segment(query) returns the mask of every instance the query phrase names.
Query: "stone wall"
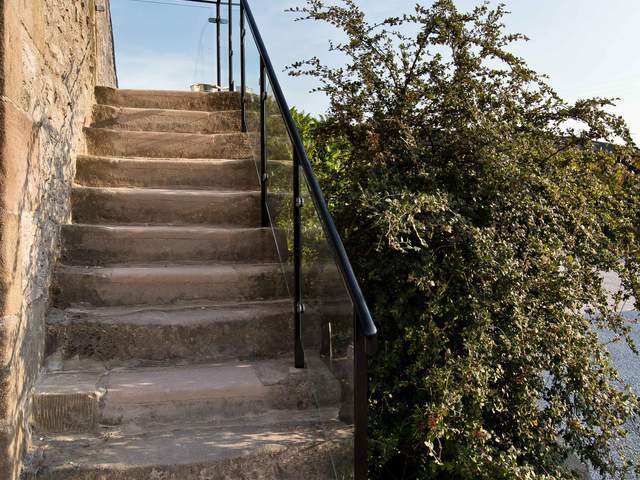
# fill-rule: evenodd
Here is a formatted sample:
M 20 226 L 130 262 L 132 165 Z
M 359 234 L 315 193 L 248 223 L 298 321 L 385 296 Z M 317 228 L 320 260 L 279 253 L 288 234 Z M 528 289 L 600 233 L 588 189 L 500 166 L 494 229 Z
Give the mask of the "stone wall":
M 0 0 L 0 364 L 0 480 L 17 479 L 20 460 L 29 439 L 30 393 L 43 360 L 44 340 L 44 319 L 49 300 L 50 277 L 58 254 L 60 225 L 69 221 L 69 193 L 75 169 L 74 155 L 84 150 L 82 130 L 94 101 L 93 92 L 96 85 L 116 86 L 110 14 L 108 0 Z

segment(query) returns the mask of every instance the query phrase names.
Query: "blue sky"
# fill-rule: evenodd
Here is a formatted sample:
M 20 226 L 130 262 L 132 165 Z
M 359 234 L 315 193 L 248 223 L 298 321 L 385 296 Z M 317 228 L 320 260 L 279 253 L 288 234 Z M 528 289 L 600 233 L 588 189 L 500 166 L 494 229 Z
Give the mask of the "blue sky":
M 550 76 L 550 82 L 561 95 L 570 100 L 589 96 L 620 97 L 616 111 L 627 118 L 636 141 L 640 143 L 640 63 L 637 59 L 637 49 L 640 42 L 640 2 L 625 0 L 504 0 L 511 13 L 506 21 L 509 30 L 526 34 L 532 40 L 514 47 L 514 52 L 525 58 L 534 69 Z M 192 82 L 210 82 L 214 81 L 215 26 L 206 22 L 213 10 L 177 0 L 111 0 L 120 87 L 127 88 L 186 89 Z M 252 0 L 252 5 L 276 69 L 280 72 L 294 61 L 317 55 L 329 59 L 327 51 L 329 38 L 339 38 L 335 31 L 321 24 L 306 22 L 294 22 L 295 15 L 283 11 L 288 7 L 303 4 L 303 0 Z M 280 79 L 290 104 L 316 114 L 324 112 L 326 103 L 322 95 L 307 93 L 314 85 L 311 79 L 289 77 L 281 72 Z M 414 3 L 409 0 L 356 0 L 373 19 L 408 11 Z M 460 9 L 469 9 L 481 0 L 457 0 Z M 257 78 L 249 67 L 249 84 L 257 87 Z M 248 59 L 255 59 L 255 51 L 249 46 Z M 431 4 L 430 0 L 422 0 L 422 4 Z

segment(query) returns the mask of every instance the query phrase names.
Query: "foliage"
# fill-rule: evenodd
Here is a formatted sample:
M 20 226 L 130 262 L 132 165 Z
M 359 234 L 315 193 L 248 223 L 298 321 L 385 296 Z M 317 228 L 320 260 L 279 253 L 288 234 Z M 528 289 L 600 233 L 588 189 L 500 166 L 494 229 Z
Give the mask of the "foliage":
M 330 102 L 327 117 L 316 121 L 299 114 L 310 152 L 381 332 L 379 354 L 371 361 L 371 479 L 574 479 L 564 462 L 572 451 L 604 475 L 619 478 L 631 475 L 635 459 L 620 460 L 612 445 L 625 434 L 625 423 L 637 413 L 638 401 L 611 366 L 607 349 L 595 331 L 605 329 L 633 349 L 628 326 L 603 289 L 601 272 L 616 271 L 624 284 L 615 301 L 640 294 L 640 181 L 618 160 L 631 154 L 634 147 L 624 120 L 608 112 L 611 100 L 589 99 L 570 104 L 558 96 L 541 76 L 508 50 L 512 43 L 527 40 L 522 35 L 505 33 L 505 8 L 482 5 L 464 14 L 449 0 L 438 0 L 429 8 L 417 5 L 411 13 L 371 24 L 353 0 L 330 3 L 312 0 L 295 10 L 300 18 L 327 22 L 344 34 L 344 40 L 329 47 L 347 61 L 341 67 L 328 67 L 317 57 L 291 66 L 290 74 L 313 76 Z M 592 149 L 593 141 L 617 143 L 610 149 Z
M 324 128 L 328 121 L 324 118 L 317 119 L 308 114 L 301 112 L 294 108 L 291 112 L 303 139 L 307 153 L 314 163 L 320 166 L 316 171 L 320 184 L 326 188 L 323 192 L 328 193 L 327 200 L 332 211 L 339 207 L 331 200 L 344 199 L 348 195 L 349 189 L 353 187 L 348 170 L 350 162 L 351 145 L 346 137 L 335 131 L 327 132 Z

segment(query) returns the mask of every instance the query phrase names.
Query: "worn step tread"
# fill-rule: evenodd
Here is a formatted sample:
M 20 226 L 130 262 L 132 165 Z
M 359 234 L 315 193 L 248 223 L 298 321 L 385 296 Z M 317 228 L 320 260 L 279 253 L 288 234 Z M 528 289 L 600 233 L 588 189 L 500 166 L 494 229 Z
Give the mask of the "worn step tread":
M 77 160 L 82 161 L 89 160 L 93 161 L 112 162 L 134 162 L 152 167 L 156 165 L 164 165 L 174 163 L 186 166 L 193 165 L 209 165 L 213 166 L 222 165 L 240 165 L 249 164 L 255 167 L 256 161 L 252 158 L 186 158 L 164 157 L 133 157 L 106 155 L 101 155 L 79 154 Z M 294 161 L 290 159 L 268 158 L 269 164 L 277 164 L 278 166 L 289 167 Z
M 74 223 L 111 224 L 169 224 L 178 225 L 203 224 L 248 227 L 257 227 L 260 222 L 260 191 L 173 189 L 165 188 L 117 187 L 91 187 L 75 185 L 72 190 L 72 217 Z
M 140 225 L 69 224 L 62 226 L 63 247 L 62 252 L 62 263 L 69 265 L 104 266 L 136 263 L 169 262 L 276 262 L 278 258 L 273 232 L 270 228 L 222 227 L 199 225 L 174 226 Z M 276 230 L 275 234 L 281 244 L 285 242 L 284 232 Z
M 92 155 L 103 155 L 132 157 L 169 158 L 220 158 L 241 159 L 252 158 L 253 152 L 249 134 L 240 132 L 208 134 L 192 133 L 158 132 L 138 131 L 85 127 L 84 131 L 87 142 L 88 153 Z
M 266 415 L 271 411 L 294 409 L 311 411 L 320 408 L 335 408 L 337 417 L 341 401 L 340 384 L 320 358 L 308 358 L 309 369 L 293 369 L 293 359 L 287 358 L 244 361 L 237 360 L 208 364 L 157 367 L 98 369 L 93 368 L 74 371 L 50 372 L 41 377 L 36 386 L 34 398 L 34 426 L 39 432 L 92 431 L 99 425 L 150 425 L 179 418 L 208 418 L 212 425 Z
M 97 187 L 139 187 L 183 189 L 230 188 L 237 190 L 254 190 L 260 188 L 254 159 L 214 159 L 134 158 L 103 156 L 79 155 L 76 162 L 77 166 L 75 184 Z
M 240 132 L 242 124 L 242 110 L 230 110 L 209 112 L 201 111 L 154 108 L 142 108 L 122 107 L 99 104 L 94 106 L 91 128 L 104 128 L 134 131 L 166 131 L 178 133 L 203 133 L 207 134 L 227 132 Z
M 288 412 L 290 418 L 275 422 L 259 421 L 213 429 L 205 424 L 189 422 L 133 433 L 110 429 L 99 435 L 71 435 L 43 437 L 36 439 L 35 451 L 43 452 L 41 461 L 33 463 L 28 469 L 27 478 L 40 478 L 52 480 L 110 479 L 114 480 L 160 478 L 178 478 L 182 480 L 249 478 L 256 480 L 335 480 L 335 465 L 346 467 L 350 464 L 352 428 L 332 418 L 331 413 L 320 410 L 313 413 Z
M 279 270 L 280 265 L 276 263 L 265 263 L 255 264 L 253 263 L 233 263 L 191 264 L 143 264 L 107 267 L 58 265 L 57 273 L 85 276 L 93 276 L 106 279 L 117 279 L 121 278 L 134 281 L 139 280 L 143 281 L 152 278 L 171 278 L 182 279 L 183 277 L 206 278 L 220 274 L 237 273 L 249 274 L 275 270 Z
M 64 224 L 61 228 L 75 230 L 95 230 L 113 233 L 128 233 L 153 236 L 158 235 L 174 235 L 178 238 L 190 238 L 191 236 L 212 235 L 219 233 L 233 233 L 246 234 L 272 231 L 267 227 L 237 227 L 221 226 L 199 225 L 155 225 L 137 224 L 123 225 L 115 224 L 111 225 L 107 224 Z
M 176 131 L 146 131 L 126 130 L 98 127 L 87 126 L 83 128 L 85 133 L 99 132 L 116 134 L 128 138 L 155 138 L 159 139 L 168 138 L 174 138 L 179 140 L 223 138 L 248 138 L 249 134 L 238 131 L 214 133 L 174 132 Z M 194 158 L 210 158 L 209 157 L 196 157 Z M 214 159 L 219 157 L 210 157 Z
M 272 381 L 273 385 L 286 376 L 292 369 L 289 359 L 277 361 L 249 362 L 230 362 L 207 365 L 193 365 L 170 367 L 157 367 L 81 372 L 52 372 L 45 375 L 38 383 L 36 390 L 36 396 L 57 396 L 77 393 L 81 391 L 90 394 L 101 391 L 103 402 L 115 402 L 121 404 L 149 404 L 170 402 L 197 398 L 246 397 L 262 397 L 265 393 L 265 382 L 261 381 L 257 373 L 261 367 L 274 368 L 272 375 L 278 375 L 278 380 Z
M 240 106 L 240 92 L 226 92 L 228 91 L 207 93 L 201 92 L 122 89 L 116 89 L 108 87 L 96 87 L 96 100 L 100 104 L 136 108 L 161 108 L 178 110 L 211 111 L 237 110 Z
M 223 303 L 211 302 L 194 302 L 178 305 L 163 305 L 110 307 L 73 307 L 63 311 L 57 310 L 47 317 L 47 324 L 85 322 L 93 322 L 108 325 L 127 325 L 150 326 L 163 325 L 180 326 L 196 325 L 206 323 L 221 323 L 243 321 L 261 313 L 276 313 L 287 314 L 293 307 L 290 299 L 284 298 L 254 302 Z
M 205 196 L 245 196 L 249 194 L 259 194 L 260 192 L 256 190 L 249 191 L 230 189 L 186 189 L 164 188 L 125 187 L 93 187 L 78 185 L 74 185 L 73 190 L 83 190 L 97 192 L 107 192 L 116 194 L 133 195 L 145 195 L 154 196 L 161 195 L 198 197 Z
M 249 163 L 255 165 L 256 163 L 254 159 L 248 157 L 244 158 L 191 158 L 159 157 L 133 157 L 104 155 L 79 154 L 77 157 L 78 160 L 98 160 L 106 162 L 120 162 L 127 161 L 145 164 L 151 166 L 159 164 L 172 163 L 179 163 L 183 165 L 199 164 L 214 165 Z M 278 160 L 281 162 L 292 162 L 289 160 Z
M 229 303 L 281 298 L 286 295 L 286 286 L 280 265 L 273 263 L 250 264 L 246 263 L 218 263 L 199 265 L 170 264 L 166 265 L 139 265 L 112 267 L 91 267 L 60 265 L 55 274 L 54 305 L 63 308 L 80 304 L 98 306 L 151 305 L 162 304 L 177 304 L 192 301 L 225 301 Z
M 143 365 L 182 362 L 186 361 L 199 363 L 237 358 L 272 358 L 293 352 L 293 340 L 286 341 L 282 338 L 293 338 L 293 307 L 291 299 L 278 299 L 269 301 L 223 304 L 212 302 L 193 302 L 182 305 L 155 305 L 140 307 L 71 308 L 64 310 L 52 309 L 47 317 L 47 343 L 49 351 L 56 351 L 49 359 L 50 364 L 71 369 L 79 361 L 90 359 L 109 366 L 121 366 L 133 363 Z

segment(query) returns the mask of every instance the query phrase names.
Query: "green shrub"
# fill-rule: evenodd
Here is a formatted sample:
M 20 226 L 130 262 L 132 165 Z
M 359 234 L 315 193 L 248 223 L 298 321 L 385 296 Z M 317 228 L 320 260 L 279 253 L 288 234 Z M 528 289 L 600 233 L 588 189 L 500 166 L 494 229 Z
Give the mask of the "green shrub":
M 594 329 L 613 330 L 616 341 L 631 343 L 627 324 L 608 300 L 600 272 L 617 271 L 625 287 L 615 300 L 640 294 L 640 248 L 638 240 L 640 182 L 620 160 L 635 152 L 625 121 L 607 111 L 609 99 L 590 99 L 568 104 L 551 89 L 545 79 L 509 51 L 509 46 L 525 37 L 504 32 L 504 8 L 483 5 L 467 13 L 459 12 L 451 0 L 438 0 L 429 8 L 418 6 L 408 14 L 372 25 L 352 0 L 336 4 L 311 0 L 296 10 L 301 18 L 332 23 L 346 38 L 330 47 L 347 61 L 342 67 L 329 68 L 316 58 L 292 65 L 291 74 L 313 76 L 331 103 L 326 117 L 320 120 L 298 115 L 322 184 L 380 329 L 380 351 L 371 363 L 371 479 L 574 479 L 564 462 L 572 451 L 602 474 L 617 478 L 632 476 L 637 459 L 616 462 L 612 445 L 625 436 L 625 424 L 638 410 L 638 400 L 619 377 Z M 617 143 L 610 151 L 592 149 L 593 141 Z

